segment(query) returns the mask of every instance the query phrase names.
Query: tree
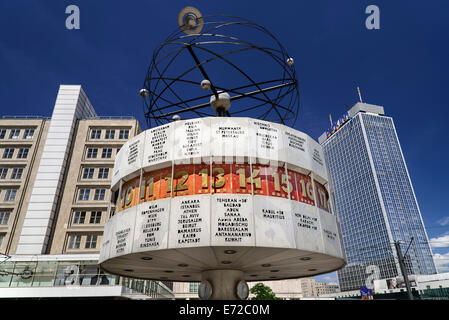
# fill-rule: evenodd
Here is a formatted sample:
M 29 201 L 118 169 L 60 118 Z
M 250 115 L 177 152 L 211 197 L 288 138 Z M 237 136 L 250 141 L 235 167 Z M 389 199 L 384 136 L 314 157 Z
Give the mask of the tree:
M 257 284 L 253 286 L 250 290 L 251 293 L 256 295 L 250 299 L 252 300 L 281 300 L 281 299 L 275 296 L 275 294 L 270 287 L 266 286 L 262 283 L 257 283 Z

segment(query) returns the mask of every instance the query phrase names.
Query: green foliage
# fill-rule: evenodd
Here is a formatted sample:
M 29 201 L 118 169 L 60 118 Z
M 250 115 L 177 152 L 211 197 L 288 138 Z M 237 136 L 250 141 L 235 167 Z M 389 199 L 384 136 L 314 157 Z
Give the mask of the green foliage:
M 281 300 L 281 298 L 276 297 L 275 294 L 270 287 L 266 286 L 262 283 L 258 283 L 252 287 L 250 291 L 253 295 L 254 293 L 256 295 L 250 299 L 252 300 Z

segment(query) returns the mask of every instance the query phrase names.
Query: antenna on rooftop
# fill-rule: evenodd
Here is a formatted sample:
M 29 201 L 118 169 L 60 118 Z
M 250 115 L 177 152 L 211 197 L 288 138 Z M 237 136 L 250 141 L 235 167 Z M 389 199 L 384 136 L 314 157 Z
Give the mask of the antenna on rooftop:
M 359 97 L 360 102 L 363 103 L 361 95 L 360 89 L 358 86 L 357 89 Z

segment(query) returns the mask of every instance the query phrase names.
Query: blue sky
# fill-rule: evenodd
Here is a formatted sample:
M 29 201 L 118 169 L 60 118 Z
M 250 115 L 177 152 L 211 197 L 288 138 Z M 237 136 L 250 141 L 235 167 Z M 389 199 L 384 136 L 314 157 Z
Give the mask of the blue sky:
M 1 1 L 0 8 L 0 115 L 33 114 L 50 116 L 59 84 L 82 84 L 99 115 L 134 115 L 144 124 L 141 102 L 138 92 L 142 85 L 153 51 L 177 26 L 177 14 L 185 5 L 199 8 L 203 15 L 226 14 L 241 16 L 254 21 L 270 30 L 280 41 L 294 59 L 301 90 L 300 110 L 296 128 L 316 138 L 329 127 L 329 112 L 337 119 L 358 99 L 356 87 L 360 85 L 363 101 L 384 106 L 387 115 L 393 117 L 429 237 L 435 240 L 433 250 L 440 263 L 446 263 L 446 267 L 440 267 L 440 271 L 449 271 L 449 212 L 443 200 L 449 193 L 447 160 L 449 153 L 445 136 L 449 128 L 448 90 L 449 86 L 449 26 L 447 18 L 449 2 L 445 0 L 419 1 L 344 0 L 340 1 L 264 1 L 93 1 L 29 1 Z M 365 26 L 365 7 L 375 3 L 380 9 L 380 30 L 368 30 Z M 73 3 L 80 8 L 80 30 L 67 30 L 65 8 Z M 317 278 L 328 281 L 328 275 Z

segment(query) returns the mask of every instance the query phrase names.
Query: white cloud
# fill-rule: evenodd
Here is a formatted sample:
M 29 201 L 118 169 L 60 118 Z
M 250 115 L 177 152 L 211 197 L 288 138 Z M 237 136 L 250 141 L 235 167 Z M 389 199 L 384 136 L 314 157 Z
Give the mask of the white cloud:
M 449 216 L 445 217 L 442 218 L 436 222 L 442 226 L 444 226 L 449 225 Z
M 329 285 L 338 285 L 338 283 L 337 283 L 335 278 L 328 276 L 327 276 L 322 279 Z
M 432 248 L 442 248 L 449 247 L 449 233 L 445 233 L 444 235 L 436 238 L 432 238 L 429 240 Z
M 442 254 L 434 254 L 433 257 L 436 267 L 439 273 L 448 272 L 449 272 L 449 252 Z

